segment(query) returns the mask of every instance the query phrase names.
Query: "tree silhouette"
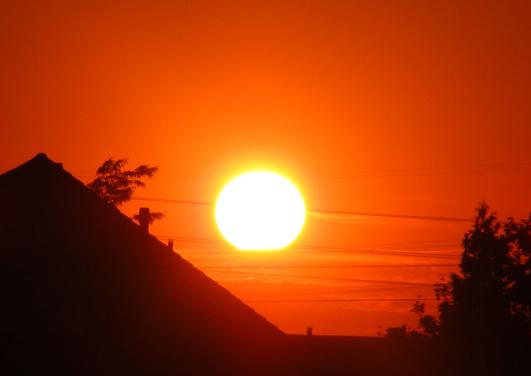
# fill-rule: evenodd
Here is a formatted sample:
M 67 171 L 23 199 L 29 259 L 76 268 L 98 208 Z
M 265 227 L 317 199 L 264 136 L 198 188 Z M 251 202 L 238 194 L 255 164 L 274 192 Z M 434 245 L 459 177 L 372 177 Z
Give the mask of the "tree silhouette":
M 158 170 L 156 166 L 141 165 L 132 170 L 124 170 L 128 163 L 128 159 L 120 159 L 116 160 L 108 159 L 97 169 L 97 177 L 91 182 L 87 184 L 87 187 L 96 193 L 100 198 L 113 205 L 118 206 L 130 200 L 137 187 L 145 187 L 144 179 L 153 177 Z M 163 218 L 165 214 L 158 212 L 150 212 L 150 223 Z M 136 214 L 133 220 L 139 220 Z
M 438 317 L 425 314 L 423 303 L 417 302 L 411 310 L 419 316 L 419 326 L 421 334 L 438 339 L 467 355 L 459 355 L 462 364 L 464 359 L 480 359 L 484 367 L 483 372 L 492 373 L 505 372 L 524 357 L 530 355 L 531 315 L 531 217 L 518 221 L 511 218 L 502 224 L 484 201 L 479 205 L 473 228 L 466 233 L 462 242 L 463 250 L 460 265 L 460 273 L 451 273 L 449 279 L 436 284 L 435 293 L 438 300 Z M 419 334 L 416 330 L 412 334 Z
M 140 165 L 135 170 L 123 170 L 128 163 L 127 159 L 117 159 L 119 160 L 108 159 L 97 169 L 97 177 L 86 186 L 93 191 L 105 201 L 116 206 L 121 204 L 130 200 L 137 187 L 145 187 L 144 178 L 152 178 L 159 168 L 155 166 Z
M 448 282 L 437 283 L 435 290 L 436 296 L 440 302 L 438 308 L 439 318 L 423 314 L 423 304 L 416 303 L 413 311 L 418 313 L 421 328 L 428 334 L 456 337 L 465 335 L 481 337 L 495 335 L 530 336 L 531 332 L 531 213 L 529 218 L 519 221 L 510 218 L 504 223 L 499 222 L 495 214 L 489 212 L 488 205 L 484 202 L 479 205 L 473 228 L 466 233 L 462 242 L 464 248 L 460 264 L 461 274 L 451 273 Z

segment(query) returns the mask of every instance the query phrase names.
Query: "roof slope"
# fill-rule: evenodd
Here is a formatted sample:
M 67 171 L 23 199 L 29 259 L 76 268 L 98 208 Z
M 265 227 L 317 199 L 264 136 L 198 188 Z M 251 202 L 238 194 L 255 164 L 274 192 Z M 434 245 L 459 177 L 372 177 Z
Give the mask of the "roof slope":
M 283 336 L 279 330 L 215 282 L 153 237 L 142 232 L 139 227 L 115 208 L 100 199 L 80 182 L 42 153 L 28 162 L 0 176 L 0 295 L 3 303 L 0 312 L 0 335 L 6 339 L 0 345 L 4 351 L 2 357 L 13 360 L 21 357 L 21 352 L 34 351 L 33 357 L 50 362 L 56 357 L 58 362 L 76 367 L 108 367 L 112 363 L 122 368 L 127 362 L 132 368 L 143 367 L 153 370 L 154 363 L 163 364 L 179 359 L 182 367 L 200 368 L 209 362 L 216 366 L 231 359 L 239 350 L 262 346 Z M 63 359 L 71 359 L 71 365 Z

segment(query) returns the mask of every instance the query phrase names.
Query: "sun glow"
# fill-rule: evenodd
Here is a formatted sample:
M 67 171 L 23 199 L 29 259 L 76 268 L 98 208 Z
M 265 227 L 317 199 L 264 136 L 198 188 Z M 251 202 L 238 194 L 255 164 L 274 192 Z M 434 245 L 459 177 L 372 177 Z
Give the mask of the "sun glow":
M 296 239 L 304 226 L 306 214 L 304 200 L 294 184 L 287 179 L 275 173 L 263 171 L 244 173 L 230 181 L 222 190 L 216 202 L 215 214 L 216 222 L 220 232 L 226 240 L 240 250 L 276 250 L 283 249 Z

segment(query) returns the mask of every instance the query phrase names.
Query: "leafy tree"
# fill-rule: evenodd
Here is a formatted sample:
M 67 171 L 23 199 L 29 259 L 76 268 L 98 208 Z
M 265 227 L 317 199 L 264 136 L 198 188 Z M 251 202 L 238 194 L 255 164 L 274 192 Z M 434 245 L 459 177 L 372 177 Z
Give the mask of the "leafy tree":
M 528 219 L 517 221 L 510 217 L 505 223 L 499 222 L 495 214 L 490 213 L 486 203 L 480 203 L 473 228 L 465 234 L 462 244 L 464 249 L 460 264 L 461 274 L 451 273 L 448 282 L 437 283 L 435 290 L 436 296 L 440 302 L 438 308 L 439 318 L 424 314 L 424 305 L 417 303 L 412 311 L 418 312 L 420 326 L 426 334 L 455 337 L 472 336 L 478 338 L 489 336 L 504 337 L 508 336 L 527 337 L 531 336 L 531 213 Z
M 531 355 L 531 217 L 518 221 L 511 218 L 502 224 L 483 201 L 479 206 L 473 227 L 466 233 L 462 242 L 463 250 L 460 265 L 460 273 L 451 273 L 448 280 L 443 279 L 435 288 L 435 294 L 438 301 L 438 316 L 425 314 L 424 303 L 417 302 L 411 310 L 418 315 L 420 331 L 413 331 L 409 334 L 419 334 L 436 339 L 449 346 L 462 366 L 470 367 L 482 365 L 481 372 L 476 368 L 471 368 L 467 371 L 472 373 L 505 374 L 510 369 L 515 370 L 522 365 L 522 359 Z
M 121 204 L 130 200 L 137 187 L 145 187 L 144 178 L 152 178 L 159 168 L 154 166 L 141 165 L 132 170 L 123 170 L 128 163 L 127 159 L 117 159 L 119 160 L 108 159 L 97 169 L 97 177 L 86 186 L 93 191 L 105 201 L 116 206 Z
M 91 182 L 87 184 L 87 187 L 96 193 L 100 198 L 113 205 L 118 206 L 130 200 L 135 191 L 139 187 L 145 187 L 144 179 L 148 178 L 152 178 L 159 168 L 155 166 L 141 165 L 131 171 L 125 169 L 128 163 L 127 159 L 120 159 L 116 160 L 108 159 L 98 168 L 96 178 Z M 163 218 L 164 214 L 157 212 L 150 212 L 150 223 Z M 136 214 L 133 219 L 138 220 L 138 216 Z
M 425 312 L 425 303 L 417 301 L 414 305 L 411 311 L 417 315 L 419 320 L 419 326 L 423 332 L 417 334 L 423 334 L 429 337 L 433 337 L 438 334 L 439 326 L 438 321 L 435 317 L 431 315 L 427 315 Z

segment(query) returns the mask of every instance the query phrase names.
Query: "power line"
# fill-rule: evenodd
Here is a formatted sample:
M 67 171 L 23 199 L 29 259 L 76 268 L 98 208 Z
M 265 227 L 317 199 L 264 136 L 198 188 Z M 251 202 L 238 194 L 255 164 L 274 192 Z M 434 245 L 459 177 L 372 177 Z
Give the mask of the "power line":
M 493 168 L 467 168 L 450 170 L 452 169 L 436 169 L 432 170 L 428 169 L 422 170 L 391 170 L 379 172 L 340 172 L 324 173 L 317 176 L 322 179 L 341 179 L 364 178 L 379 178 L 402 177 L 430 176 L 445 175 L 476 174 L 503 173 L 518 172 L 531 170 L 531 166 L 521 165 L 523 166 L 512 166 Z
M 405 219 L 420 220 L 443 221 L 450 222 L 473 222 L 473 218 L 462 218 L 456 217 L 436 216 L 414 215 L 405 214 L 389 213 L 377 213 L 373 212 L 353 211 L 329 210 L 318 209 L 320 210 L 311 210 L 307 212 L 311 215 L 320 215 L 347 216 L 358 216 L 371 217 L 392 218 Z
M 347 253 L 353 254 L 357 253 L 362 254 L 366 254 L 378 256 L 391 256 L 406 257 L 415 258 L 438 259 L 458 259 L 461 257 L 460 255 L 444 254 L 422 253 L 418 252 L 415 253 L 411 252 L 394 252 L 390 251 L 362 250 L 330 250 L 330 253 Z M 182 255 L 209 256 L 215 256 L 228 257 L 232 255 L 214 251 L 175 251 Z
M 436 240 L 406 241 L 404 242 L 378 243 L 370 245 L 357 246 L 360 247 L 401 247 L 406 246 L 413 247 L 417 247 L 419 246 L 423 248 L 430 247 L 439 247 L 454 246 L 460 242 L 460 240 L 452 239 L 438 239 Z M 176 235 L 151 234 L 159 238 L 197 242 L 206 242 L 214 244 L 226 244 L 218 239 L 205 238 Z
M 398 252 L 388 251 L 366 250 L 344 249 L 346 250 L 330 250 L 326 253 L 355 254 L 365 254 L 377 256 L 392 256 L 416 258 L 435 259 L 458 259 L 462 256 L 451 254 L 440 254 L 417 252 Z M 181 255 L 208 256 L 214 256 L 229 257 L 233 254 L 227 254 L 219 252 L 213 251 L 177 251 L 176 252 Z M 307 255 L 316 255 L 314 252 L 309 254 L 304 254 Z
M 435 239 L 431 240 L 427 240 L 407 241 L 396 242 L 378 243 L 370 245 L 360 246 L 363 247 L 404 247 L 402 246 L 415 247 L 419 246 L 425 248 L 426 247 L 455 246 L 456 244 L 460 244 L 460 239 Z
M 430 247 L 448 247 L 455 246 L 455 240 L 433 240 L 431 241 L 405 242 L 383 243 L 379 243 L 371 247 L 378 246 L 400 247 L 403 246 L 419 246 L 423 248 Z M 206 243 L 214 245 L 226 245 L 226 243 L 220 240 L 208 238 L 189 236 L 173 235 L 151 234 L 159 238 L 170 239 L 178 241 L 194 243 Z M 302 244 L 296 248 L 307 249 L 339 249 L 341 248 L 330 246 L 319 246 L 308 244 Z M 369 247 L 362 247 L 355 249 L 372 249 Z M 405 251 L 413 251 L 415 250 L 402 249 Z M 391 251 L 399 249 L 388 249 Z M 448 242 L 445 244 L 441 243 L 443 242 Z M 428 244 L 432 242 L 432 245 Z
M 336 287 L 332 290 L 325 290 L 319 289 L 319 292 L 330 295 L 331 294 L 336 294 L 348 292 L 372 292 L 379 291 L 386 292 L 399 290 L 403 290 L 408 289 L 406 290 L 419 289 L 428 289 L 432 290 L 434 286 L 417 286 L 413 285 L 401 286 L 390 286 L 374 285 L 369 286 L 356 286 L 340 287 Z
M 434 241 L 411 242 L 378 243 L 367 246 L 357 246 L 361 248 L 374 247 L 415 247 L 430 248 L 453 247 L 455 246 L 457 242 L 453 240 L 444 241 L 440 240 L 439 241 L 433 240 Z M 208 243 L 214 245 L 226 245 L 226 243 L 220 240 L 216 239 L 205 238 L 190 236 L 169 235 L 155 234 L 151 234 L 159 238 L 177 240 L 187 243 L 187 242 L 194 243 Z M 300 248 L 319 247 L 314 245 L 302 244 L 298 247 Z M 320 245 L 321 248 L 334 248 L 329 246 L 325 247 Z
M 307 171 L 306 174 L 333 174 L 356 173 L 377 173 L 400 172 L 436 171 L 452 171 L 456 170 L 479 169 L 486 169 L 490 168 L 493 169 L 531 167 L 531 161 L 527 162 L 518 161 L 513 163 L 478 164 L 445 166 L 431 167 L 414 167 L 391 169 L 387 168 L 381 169 L 342 171 L 317 172 Z
M 207 206 L 212 206 L 213 204 L 209 202 L 204 201 L 192 200 L 172 199 L 166 198 L 160 198 L 140 197 L 133 197 L 130 199 L 135 200 L 141 201 L 162 202 L 180 204 L 190 205 Z
M 410 291 L 413 290 L 426 289 L 433 290 L 434 286 L 430 285 L 422 286 L 424 285 L 382 285 L 380 284 L 372 285 L 352 286 L 354 285 L 332 286 L 321 284 L 318 290 L 319 294 L 326 296 L 355 292 L 356 293 L 368 293 L 381 292 L 385 293 L 394 292 L 398 290 L 406 290 Z M 316 291 L 298 291 L 297 294 L 308 295 L 316 295 Z M 314 288 L 315 284 L 308 284 L 308 282 L 304 282 L 302 286 Z M 227 282 L 231 280 L 223 280 Z
M 388 254 L 399 252 L 399 255 L 411 256 L 414 253 L 423 257 L 432 257 L 434 254 L 430 252 L 437 252 L 435 258 L 451 258 L 458 257 L 457 255 L 440 253 L 440 251 L 435 249 L 423 249 L 419 250 L 403 249 L 379 249 L 367 248 L 345 249 L 334 247 L 329 247 L 306 245 L 301 245 L 295 248 L 297 249 L 320 250 L 335 252 L 348 252 L 371 253 L 371 251 L 378 252 L 376 253 L 384 252 Z M 184 243 L 201 244 L 216 246 L 222 246 L 226 244 L 218 240 L 194 237 L 187 237 L 167 235 L 158 235 L 154 234 L 157 238 L 170 239 L 175 241 Z M 404 243 L 387 243 L 388 246 L 397 245 L 408 245 L 413 246 L 417 244 L 425 248 L 427 241 L 414 243 L 410 242 Z M 446 245 L 438 245 L 435 247 L 444 249 L 453 246 L 455 242 L 453 242 Z M 193 252 L 205 254 L 209 252 L 197 248 Z M 187 253 L 187 251 L 180 251 L 180 253 Z M 208 251 L 212 253 L 217 253 L 219 252 Z M 207 249 L 212 249 L 212 247 L 208 247 Z M 433 248 L 434 245 L 428 247 Z M 442 257 L 437 257 L 438 255 Z
M 458 264 L 349 264 L 345 265 L 246 265 L 224 266 L 202 265 L 194 265 L 198 268 L 203 269 L 222 269 L 226 270 L 239 269 L 338 269 L 361 268 L 414 268 L 418 267 L 421 268 L 444 267 L 458 267 Z
M 394 281 L 384 280 L 371 280 L 359 279 L 345 278 L 323 277 L 313 276 L 295 275 L 275 273 L 267 273 L 257 272 L 252 274 L 252 276 L 266 276 L 287 278 L 310 279 L 316 280 L 337 281 L 349 282 L 366 283 L 386 284 L 399 285 L 424 286 L 433 286 L 433 284 L 424 283 L 418 282 Z M 237 274 L 249 275 L 249 272 L 243 272 L 227 270 L 219 271 L 219 273 Z
M 348 171 L 331 171 L 327 172 L 311 171 L 302 171 L 301 175 L 320 178 L 346 178 L 369 177 L 383 177 L 429 175 L 462 174 L 512 172 L 525 171 L 531 168 L 531 162 L 519 162 L 510 164 L 483 164 L 424 168 L 420 167 L 414 168 L 392 169 L 356 170 Z M 176 172 L 167 174 L 159 174 L 156 178 L 169 179 L 204 179 L 217 177 L 221 174 L 213 172 Z M 95 176 L 96 172 L 85 170 L 72 170 L 73 174 L 84 176 Z
M 461 257 L 459 254 L 440 253 L 436 253 L 413 251 L 382 250 L 374 249 L 357 249 L 341 248 L 319 247 L 311 247 L 307 246 L 305 247 L 298 247 L 299 250 L 306 250 L 316 252 L 351 254 L 365 254 L 381 256 L 393 256 L 417 258 L 440 259 L 457 259 Z M 231 256 L 231 254 L 219 252 L 220 251 L 206 251 L 202 250 L 186 251 L 176 251 L 177 253 L 185 255 L 215 255 L 227 257 Z
M 320 209 L 315 209 L 313 210 L 308 210 L 309 215 L 323 215 L 346 216 L 359 216 L 372 217 L 395 218 L 402 219 L 425 220 L 439 221 L 456 222 L 471 222 L 474 220 L 470 218 L 465 218 L 441 216 L 409 215 L 411 214 L 383 213 L 356 211 L 328 210 Z M 132 200 L 155 202 L 161 202 L 187 205 L 208 206 L 212 206 L 213 203 L 205 201 L 177 199 L 164 198 L 142 197 L 133 197 Z
M 416 258 L 439 259 L 458 259 L 461 255 L 448 253 L 434 253 L 423 251 L 401 250 L 348 248 L 305 245 L 301 245 L 295 249 L 310 251 L 310 253 L 305 252 L 303 256 L 315 255 L 314 252 L 339 253 L 367 254 L 381 256 L 394 256 Z M 154 235 L 160 237 L 164 237 L 175 240 L 177 242 L 205 244 L 215 246 L 225 244 L 220 241 L 206 238 L 194 237 L 173 236 L 169 235 Z M 222 252 L 218 251 L 199 249 L 193 250 L 177 250 L 176 252 L 182 255 L 206 256 L 213 255 L 211 256 L 230 257 L 233 253 Z M 455 265 L 447 264 L 442 267 L 457 266 Z M 419 264 L 419 266 L 424 265 L 429 266 L 429 264 Z M 421 244 L 426 242 L 417 242 Z
M 323 251 L 339 253 L 358 253 L 362 254 L 385 255 L 391 255 L 395 256 L 436 258 L 458 258 L 461 256 L 457 254 L 443 253 L 435 253 L 418 251 L 402 250 L 396 250 L 361 248 L 328 247 L 314 246 L 301 246 L 300 249 L 304 249 L 318 251 Z
M 245 303 L 320 303 L 343 302 L 395 302 L 418 301 L 429 301 L 438 300 L 435 298 L 425 298 L 420 297 L 416 298 L 365 298 L 329 299 L 266 299 L 244 300 Z

